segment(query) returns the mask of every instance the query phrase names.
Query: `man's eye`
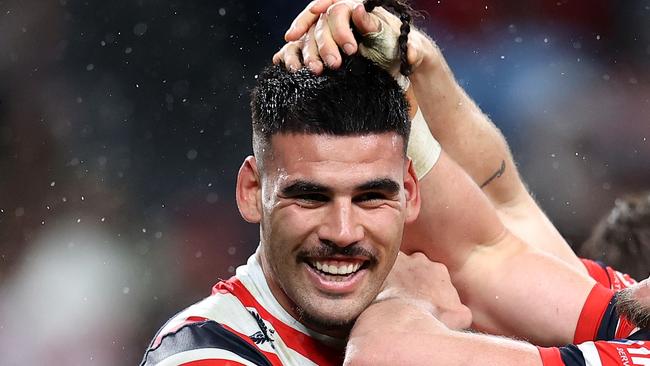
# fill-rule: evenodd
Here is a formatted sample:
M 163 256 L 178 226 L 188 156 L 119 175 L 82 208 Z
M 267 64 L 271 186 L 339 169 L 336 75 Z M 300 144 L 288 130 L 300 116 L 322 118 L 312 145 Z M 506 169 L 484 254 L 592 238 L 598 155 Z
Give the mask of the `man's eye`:
M 384 194 L 377 192 L 369 192 L 356 196 L 353 201 L 360 202 L 367 202 L 371 201 L 382 200 L 386 198 Z
M 302 195 L 296 196 L 295 198 L 302 201 L 313 202 L 324 202 L 328 201 L 328 197 L 322 194 L 304 194 Z

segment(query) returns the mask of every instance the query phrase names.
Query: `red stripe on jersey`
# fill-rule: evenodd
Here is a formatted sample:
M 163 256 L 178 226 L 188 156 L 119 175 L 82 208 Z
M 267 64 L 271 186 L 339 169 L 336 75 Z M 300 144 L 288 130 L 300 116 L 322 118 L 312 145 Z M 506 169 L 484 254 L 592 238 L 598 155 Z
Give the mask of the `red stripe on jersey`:
M 576 344 L 593 340 L 597 337 L 598 331 L 604 314 L 615 292 L 599 284 L 595 284 L 588 296 L 582 309 L 575 331 L 573 344 Z
M 192 361 L 185 363 L 181 364 L 181 366 L 245 366 L 244 364 L 234 361 L 230 360 L 216 359 L 208 359 L 206 360 L 202 360 Z
M 598 263 L 592 260 L 581 258 L 582 263 L 587 269 L 590 276 L 603 286 L 618 291 L 632 286 L 638 282 L 627 274 L 617 271 L 611 267 L 607 266 L 604 268 Z
M 635 285 L 638 282 L 629 275 L 619 272 L 608 266 L 606 270 L 612 284 L 611 288 L 614 290 L 619 291 L 623 289 L 628 288 Z
M 278 356 L 274 353 L 268 352 L 261 349 L 259 347 L 252 339 L 246 335 L 236 331 L 230 327 L 224 324 L 221 324 L 224 328 L 236 335 L 251 345 L 259 351 L 270 361 L 272 365 L 276 366 L 282 366 L 282 363 Z
M 603 366 L 620 366 L 624 365 L 635 366 L 645 366 L 650 365 L 650 350 L 644 341 L 610 342 L 600 341 L 595 343 L 597 349 Z
M 549 348 L 543 347 L 537 347 L 540 354 L 541 359 L 544 366 L 563 366 L 565 365 L 562 359 L 558 348 L 553 347 Z
M 182 327 L 188 324 L 205 321 L 209 319 L 206 318 L 197 316 L 190 316 L 176 326 L 167 331 L 168 332 L 158 334 L 158 335 L 155 339 L 153 344 L 150 349 L 155 349 L 161 342 L 163 337 L 168 334 L 173 333 L 177 331 Z
M 232 277 L 227 281 L 222 281 L 216 284 L 213 288 L 212 294 L 221 293 L 225 290 L 231 293 L 239 299 L 245 307 L 254 307 L 262 318 L 270 322 L 288 347 L 292 349 L 319 365 L 328 366 L 341 365 L 343 361 L 343 351 L 326 345 L 291 327 L 281 321 L 273 316 L 262 306 L 236 277 Z
M 589 275 L 595 280 L 602 285 L 608 288 L 611 288 L 611 282 L 607 272 L 601 265 L 594 261 L 589 259 L 581 258 L 581 261 L 588 271 Z
M 632 323 L 624 316 L 619 316 L 619 320 L 615 334 L 615 339 L 621 339 L 626 338 L 636 331 L 638 328 Z
M 599 341 L 595 342 L 589 342 L 583 345 L 566 347 L 562 347 L 569 365 L 586 365 L 619 366 L 646 366 L 650 365 L 650 350 L 644 341 Z M 538 348 L 544 366 L 564 366 L 568 365 L 562 360 L 562 354 L 558 348 Z M 586 353 L 582 352 L 585 346 L 594 347 L 597 353 L 590 352 Z M 598 357 L 597 361 L 594 357 Z

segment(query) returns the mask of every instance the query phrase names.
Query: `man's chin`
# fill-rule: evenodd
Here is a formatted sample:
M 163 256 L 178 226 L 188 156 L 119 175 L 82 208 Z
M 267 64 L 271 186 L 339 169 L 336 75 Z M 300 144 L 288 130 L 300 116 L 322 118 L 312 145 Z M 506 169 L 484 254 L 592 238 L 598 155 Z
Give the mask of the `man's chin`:
M 332 332 L 341 333 L 344 337 L 348 333 L 354 323 L 363 310 L 370 304 L 361 303 L 359 297 L 353 298 L 324 298 L 319 296 L 310 299 L 309 304 L 313 306 L 296 306 L 296 312 L 300 322 L 312 329 L 322 333 L 328 334 Z
M 343 316 L 332 316 L 332 314 L 322 314 L 306 311 L 303 309 L 298 309 L 299 321 L 309 328 L 321 333 L 336 337 L 346 337 L 350 331 L 356 319 L 360 313 L 352 316 L 347 315 Z

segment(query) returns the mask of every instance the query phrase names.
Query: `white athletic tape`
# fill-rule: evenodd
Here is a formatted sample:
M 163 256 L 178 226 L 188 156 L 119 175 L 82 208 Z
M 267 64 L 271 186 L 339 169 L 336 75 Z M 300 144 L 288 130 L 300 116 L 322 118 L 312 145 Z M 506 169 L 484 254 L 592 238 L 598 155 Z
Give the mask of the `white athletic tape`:
M 399 61 L 398 34 L 387 24 L 380 18 L 380 31 L 367 33 L 363 35 L 362 41 L 359 45 L 359 53 L 363 56 L 377 64 L 394 75 L 399 75 Z
M 390 26 L 380 19 L 380 30 L 376 32 L 371 32 L 364 35 L 362 41 L 359 45 L 359 53 L 366 58 L 372 61 L 384 69 L 390 72 L 404 91 L 408 90 L 410 83 L 408 78 L 399 73 L 399 67 L 400 61 L 399 57 L 398 38 L 399 34 L 395 33 Z
M 441 152 L 441 146 L 431 133 L 419 107 L 412 121 L 407 152 L 407 155 L 412 159 L 414 168 L 418 179 L 421 179 L 429 172 L 439 159 Z

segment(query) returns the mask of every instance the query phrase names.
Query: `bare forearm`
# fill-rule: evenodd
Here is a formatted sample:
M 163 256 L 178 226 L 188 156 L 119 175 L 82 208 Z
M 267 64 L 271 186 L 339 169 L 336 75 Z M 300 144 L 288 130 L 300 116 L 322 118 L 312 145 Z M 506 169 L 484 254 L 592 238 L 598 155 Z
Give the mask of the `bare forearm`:
M 531 345 L 503 338 L 453 331 L 448 329 L 434 317 L 420 307 L 398 300 L 396 301 L 387 301 L 371 305 L 359 318 L 352 331 L 346 353 L 345 365 L 447 365 L 451 366 L 496 365 L 508 366 L 513 365 L 542 366 L 538 350 Z
M 422 62 L 410 77 L 416 97 L 431 131 L 447 153 L 462 166 L 479 186 L 484 186 L 484 190 L 491 198 L 493 202 L 504 203 L 514 199 L 525 190 L 519 177 L 507 144 L 501 133 L 458 84 L 439 50 L 429 42 Z
M 451 158 L 459 164 L 488 197 L 497 210 L 502 221 L 507 228 L 533 246 L 560 259 L 582 273 L 586 274 L 585 268 L 569 246 L 527 191 L 518 173 L 506 141 L 499 130 L 479 108 L 458 84 L 438 48 L 430 41 L 421 43 L 425 56 L 411 76 L 412 88 L 431 132 Z

